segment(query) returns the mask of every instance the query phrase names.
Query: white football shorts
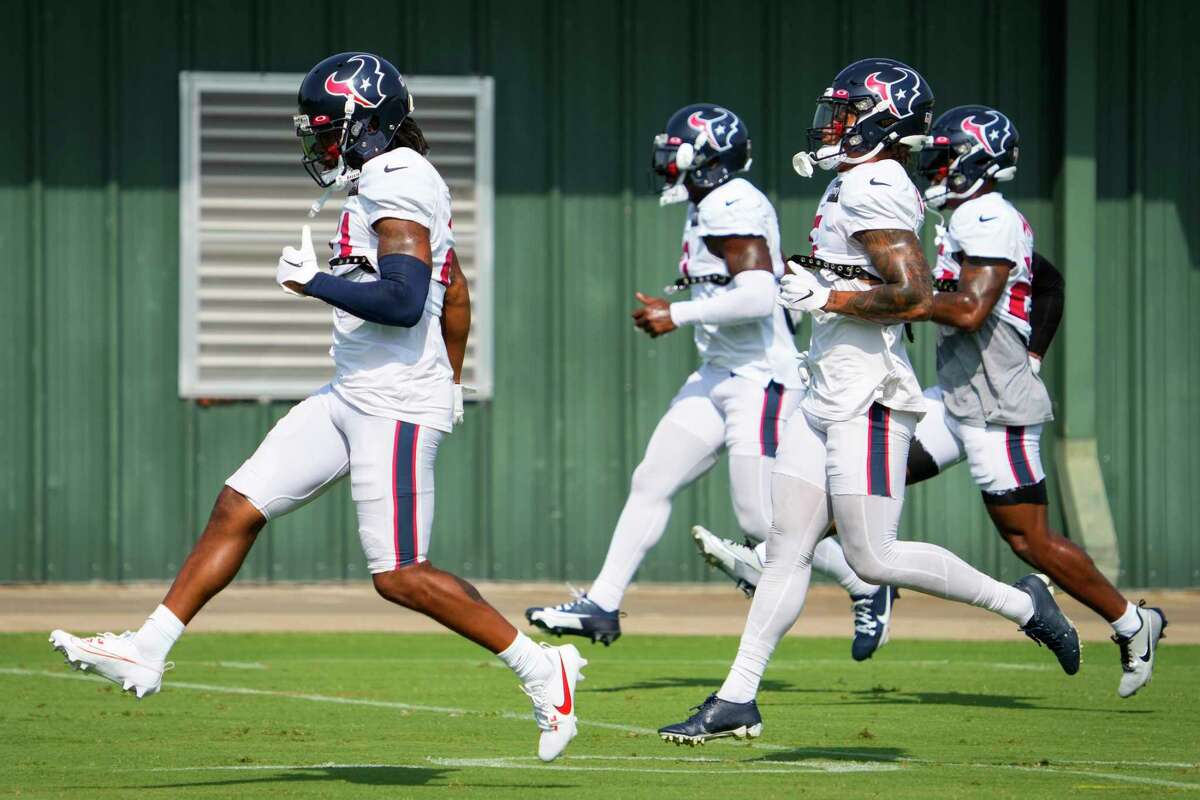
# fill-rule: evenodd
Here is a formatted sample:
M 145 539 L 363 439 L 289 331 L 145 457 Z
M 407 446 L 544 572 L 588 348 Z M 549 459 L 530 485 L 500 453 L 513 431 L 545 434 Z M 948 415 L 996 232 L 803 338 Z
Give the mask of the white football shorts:
M 1011 426 L 990 424 L 980 427 L 962 424 L 945 411 L 940 386 L 925 390 L 927 412 L 916 428 L 915 438 L 937 464 L 939 472 L 960 461 L 967 460 L 972 479 L 985 494 L 1004 494 L 1019 488 L 1039 484 L 1045 477 L 1040 457 L 1040 435 L 1043 425 Z
M 426 560 L 434 511 L 434 468 L 438 446 L 444 434 L 428 426 L 364 414 L 343 400 L 328 385 L 299 404 L 278 421 L 253 454 L 225 483 L 248 499 L 269 520 L 280 517 L 314 499 L 338 479 L 350 473 L 352 498 L 356 504 L 361 544 L 372 575 Z
M 874 495 L 903 499 L 908 449 L 919 417 L 915 413 L 890 409 L 875 402 L 861 415 L 845 421 L 831 421 L 810 414 L 800 407 L 788 421 L 774 469 L 778 473 L 800 478 L 816 486 L 823 487 L 831 495 Z
M 775 457 L 784 427 L 803 394 L 803 390 L 790 390 L 773 381 L 765 386 L 748 378 L 730 373 L 727 369 L 705 364 L 689 376 L 672 401 L 664 420 L 676 423 L 707 443 L 714 451 L 724 446 L 731 455 Z

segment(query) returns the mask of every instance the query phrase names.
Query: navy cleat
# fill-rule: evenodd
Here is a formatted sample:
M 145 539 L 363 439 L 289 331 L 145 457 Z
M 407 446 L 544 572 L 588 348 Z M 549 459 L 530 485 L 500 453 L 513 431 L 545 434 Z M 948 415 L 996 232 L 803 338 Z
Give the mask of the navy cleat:
M 869 658 L 888 641 L 894 601 L 900 596 L 898 589 L 891 586 L 882 586 L 872 595 L 852 596 L 855 635 L 852 645 L 852 659 L 861 662 Z
M 1034 615 L 1020 630 L 1040 645 L 1045 645 L 1055 655 L 1066 674 L 1073 675 L 1078 672 L 1081 658 L 1081 648 L 1077 630 L 1071 621 L 1064 615 L 1052 596 L 1045 577 L 1037 574 L 1032 574 L 1019 579 L 1014 586 L 1030 595 L 1033 601 Z
M 659 734 L 664 741 L 679 745 L 686 744 L 690 746 L 702 745 L 708 740 L 722 738 L 752 739 L 760 736 L 762 729 L 761 717 L 754 699 L 747 703 L 736 703 L 720 700 L 714 692 L 700 706 L 694 707 L 695 713 L 683 722 L 659 728 Z
M 606 647 L 620 637 L 619 611 L 605 611 L 583 594 L 577 594 L 574 600 L 552 607 L 531 607 L 526 610 L 525 615 L 530 624 L 547 632 L 559 636 L 566 634 L 582 636 L 591 639 L 593 643 L 602 642 Z

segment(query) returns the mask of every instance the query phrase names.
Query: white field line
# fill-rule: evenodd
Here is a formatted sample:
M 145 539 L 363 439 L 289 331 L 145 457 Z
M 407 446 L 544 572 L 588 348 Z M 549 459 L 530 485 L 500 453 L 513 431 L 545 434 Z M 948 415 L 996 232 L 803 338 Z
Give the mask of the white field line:
M 506 711 L 484 714 L 466 709 L 356 698 L 347 698 L 322 695 L 172 681 L 169 686 L 176 688 L 239 695 L 277 697 L 345 705 L 437 713 L 455 716 L 479 716 L 529 721 L 529 715 Z M 900 763 L 936 767 L 961 767 L 1069 774 L 1135 784 L 1162 786 L 1200 792 L 1200 783 L 1175 781 L 1115 773 L 1062 768 L 1052 764 L 1045 766 L 965 762 L 947 762 L 901 756 L 881 758 L 878 754 L 851 750 L 822 750 L 827 754 L 843 755 L 886 764 Z M 0 667 L 0 674 L 87 681 L 101 681 L 106 680 L 94 675 Z M 580 719 L 579 725 L 640 734 L 656 734 L 656 729 Z M 1154 768 L 1168 768 L 1176 766 L 1167 762 L 1088 761 L 1091 765 L 1119 767 L 1155 764 Z M 804 750 L 799 748 L 761 743 L 749 743 L 750 748 L 769 750 Z M 481 759 L 496 768 L 527 768 L 523 766 L 501 766 L 502 759 Z M 570 767 L 564 764 L 559 767 L 580 770 L 593 769 L 586 767 Z M 529 764 L 530 767 L 543 768 L 547 765 Z M 404 768 L 418 768 L 412 765 L 395 765 Z M 734 740 L 716 740 L 716 742 L 730 742 Z

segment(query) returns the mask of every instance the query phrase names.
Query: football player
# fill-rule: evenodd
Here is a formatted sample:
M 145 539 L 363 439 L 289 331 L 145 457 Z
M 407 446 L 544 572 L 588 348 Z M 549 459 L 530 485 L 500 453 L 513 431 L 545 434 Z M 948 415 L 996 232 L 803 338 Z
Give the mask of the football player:
M 305 169 L 321 186 L 350 188 L 333 240 L 329 272 L 319 269 L 307 225 L 299 248 L 285 247 L 275 277 L 283 290 L 300 298 L 316 298 L 332 307 L 335 378 L 280 419 L 250 458 L 225 482 L 205 529 L 163 601 L 138 631 L 81 638 L 55 629 L 50 641 L 75 667 L 93 671 L 141 697 L 159 692 L 168 652 L 198 611 L 233 579 L 263 526 L 313 499 L 348 473 L 357 510 L 361 542 L 376 591 L 385 599 L 427 615 L 492 652 L 514 671 L 531 700 L 540 733 L 538 754 L 544 761 L 557 757 L 576 733 L 575 685 L 586 662 L 574 646 L 541 647 L 511 625 L 468 582 L 434 567 L 427 558 L 434 507 L 434 463 L 440 442 L 451 430 L 462 401 L 457 387 L 469 324 L 469 296 L 454 250 L 450 191 L 426 156 L 427 142 L 411 114 L 414 105 L 400 72 L 384 59 L 362 52 L 333 55 L 317 64 L 300 84 L 295 130 L 302 143 Z
M 620 637 L 619 604 L 638 567 L 665 531 L 674 495 L 713 467 L 723 449 L 728 451 L 732 501 L 740 527 L 755 540 L 765 539 L 771 523 L 769 481 L 782 427 L 799 400 L 802 386 L 792 334 L 784 310 L 777 306 L 777 283 L 784 270 L 776 213 L 768 198 L 740 174 L 751 167 L 751 143 L 744 120 L 728 109 L 703 102 L 675 111 L 653 143 L 652 170 L 661 177 L 660 204 L 687 202 L 679 276 L 669 291 L 689 290 L 691 299 L 673 302 L 639 293 L 633 319 L 636 326 L 654 338 L 691 325 L 701 364 L 687 379 L 652 435 L 641 464 L 636 469 L 601 572 L 586 594 L 558 606 L 527 609 L 529 623 L 552 633 L 581 635 L 608 644 Z M 862 581 L 851 571 L 835 539 L 823 542 L 817 554 L 826 568 L 853 595 L 873 597 L 878 588 Z M 880 642 L 873 630 L 854 650 L 868 655 Z M 693 532 L 701 549 L 718 539 L 698 526 Z
M 938 225 L 932 320 L 938 324 L 938 386 L 925 392 L 927 412 L 918 425 L 909 455 L 910 483 L 924 480 L 965 459 L 993 523 L 1017 556 L 1049 576 L 1057 585 L 1112 624 L 1123 672 L 1117 691 L 1122 698 L 1130 696 L 1151 679 L 1157 644 L 1168 622 L 1160 608 L 1143 608 L 1125 599 L 1103 575 L 1083 549 L 1049 527 L 1045 476 L 1040 457 L 1041 427 L 1053 418 L 1050 397 L 1037 372 L 1049 338 L 1032 341 L 1034 317 L 1030 295 L 1035 285 L 1058 273 L 1045 260 L 1035 261 L 1033 231 L 1018 210 L 996 188 L 1016 175 L 1019 136 L 1011 120 L 997 109 L 974 105 L 953 108 L 937 118 L 920 158 L 920 171 L 930 182 L 925 194 L 929 206 L 952 211 L 948 227 Z
M 807 593 L 814 547 L 829 527 L 831 511 L 849 564 L 863 580 L 909 588 L 986 608 L 1011 620 L 1054 652 L 1068 675 L 1079 669 L 1078 634 L 1056 605 L 1046 585 L 1033 574 L 1010 586 L 988 577 L 940 546 L 897 540 L 909 443 L 926 404 L 904 346 L 904 323 L 930 318 L 932 299 L 931 275 L 918 238 L 924 212 L 921 196 L 904 169 L 910 149 L 924 143 L 932 118 L 933 90 L 915 69 L 892 59 L 874 58 L 855 62 L 842 70 L 818 100 L 810 141 L 815 153 L 799 153 L 794 162 L 798 172 L 811 174 L 814 164 L 837 171 L 819 204 L 811 232 L 814 254 L 790 265 L 793 271 L 782 280 L 781 301 L 793 310 L 813 314 L 808 391 L 785 431 L 772 481 L 774 520 L 768 540 L 767 559 L 732 669 L 720 689 L 705 700 L 688 720 L 659 729 L 663 740 L 694 744 L 716 737 L 758 737 L 763 727 L 755 699 L 761 678 L 776 645 L 796 621 Z

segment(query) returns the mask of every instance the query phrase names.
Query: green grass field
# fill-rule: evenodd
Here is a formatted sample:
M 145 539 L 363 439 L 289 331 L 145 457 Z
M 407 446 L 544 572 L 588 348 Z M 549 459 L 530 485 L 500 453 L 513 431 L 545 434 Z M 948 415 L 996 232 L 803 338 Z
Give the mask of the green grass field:
M 1152 685 L 1128 701 L 1116 697 L 1116 649 L 1095 643 L 1086 649 L 1083 670 L 1072 679 L 1061 674 L 1047 652 L 1015 637 L 1012 643 L 894 642 L 865 664 L 851 663 L 846 640 L 787 640 L 775 657 L 760 700 L 766 730 L 754 745 L 720 742 L 693 749 L 664 745 L 652 729 L 681 718 L 719 684 L 737 641 L 718 637 L 627 637 L 611 648 L 581 646 L 591 663 L 577 695 L 582 728 L 565 757 L 548 766 L 534 758 L 536 731 L 514 677 L 487 654 L 449 635 L 197 635 L 182 639 L 164 693 L 139 703 L 108 683 L 68 670 L 41 635 L 0 635 L 0 796 L 41 797 L 173 797 L 524 797 L 545 788 L 569 798 L 684 797 L 928 798 L 1101 796 L 1139 798 L 1200 792 L 1200 647 L 1164 645 Z

